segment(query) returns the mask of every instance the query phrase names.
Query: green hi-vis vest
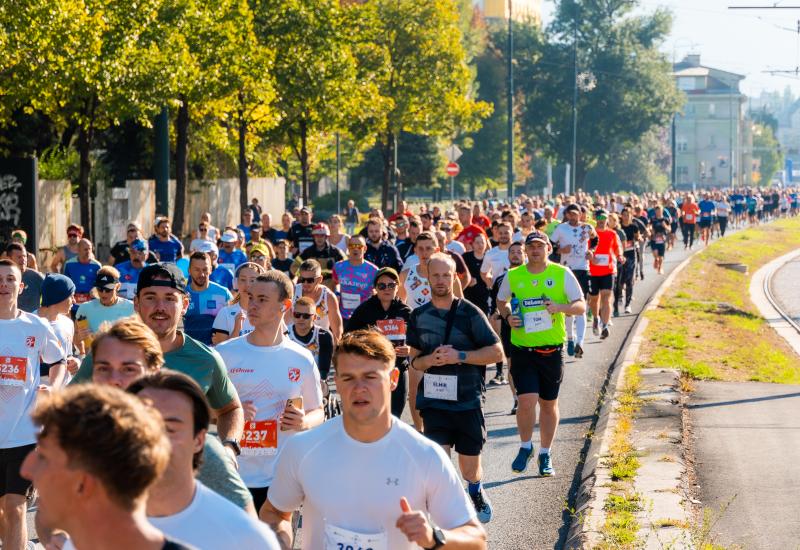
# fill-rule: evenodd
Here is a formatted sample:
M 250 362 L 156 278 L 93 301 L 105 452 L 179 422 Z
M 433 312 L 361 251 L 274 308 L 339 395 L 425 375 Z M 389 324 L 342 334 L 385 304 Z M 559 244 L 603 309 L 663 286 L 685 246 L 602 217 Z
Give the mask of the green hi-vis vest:
M 523 320 L 523 325 L 518 328 L 513 328 L 511 334 L 511 342 L 518 347 L 534 347 L 562 345 L 566 339 L 565 320 L 563 313 L 549 314 L 546 309 L 546 299 L 558 304 L 568 304 L 569 300 L 565 288 L 565 278 L 568 267 L 553 263 L 548 263 L 544 271 L 538 274 L 529 273 L 526 265 L 522 265 L 508 271 L 510 290 L 519 301 L 520 309 L 519 315 Z

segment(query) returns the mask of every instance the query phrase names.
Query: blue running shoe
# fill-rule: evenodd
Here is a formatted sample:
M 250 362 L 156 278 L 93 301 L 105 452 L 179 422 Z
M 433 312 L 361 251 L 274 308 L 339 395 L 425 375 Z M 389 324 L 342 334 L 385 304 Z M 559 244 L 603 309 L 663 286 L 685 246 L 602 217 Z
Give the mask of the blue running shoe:
M 540 476 L 547 477 L 553 476 L 555 472 L 552 466 L 551 457 L 550 453 L 543 454 L 541 452 L 538 456 L 538 463 Z
M 490 522 L 493 516 L 493 510 L 490 502 L 483 488 L 482 487 L 477 494 L 469 495 L 475 508 L 479 521 L 484 524 Z
M 517 456 L 512 463 L 512 471 L 516 473 L 521 473 L 525 471 L 532 456 L 533 452 L 533 447 L 529 449 L 523 448 L 525 447 L 520 447 Z
M 575 352 L 575 342 L 571 340 L 568 341 L 567 350 L 567 354 L 570 356 L 574 356 Z

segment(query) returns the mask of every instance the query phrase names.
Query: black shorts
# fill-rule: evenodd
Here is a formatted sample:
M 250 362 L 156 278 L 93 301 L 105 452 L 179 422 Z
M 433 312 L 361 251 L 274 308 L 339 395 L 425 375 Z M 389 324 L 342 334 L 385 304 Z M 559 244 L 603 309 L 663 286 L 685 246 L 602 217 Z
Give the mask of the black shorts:
M 698 227 L 701 229 L 706 229 L 711 227 L 712 218 L 701 218 L 698 222 Z
M 262 488 L 247 488 L 250 492 L 253 499 L 253 503 L 257 514 L 259 513 L 262 506 L 265 502 L 268 495 L 269 487 L 264 487 Z
M 425 408 L 420 411 L 424 426 L 424 435 L 439 445 L 453 447 L 458 454 L 469 456 L 479 456 L 487 438 L 483 412 L 480 408 L 463 411 L 456 411 L 432 408 Z
M 651 243 L 651 248 L 654 254 L 655 255 L 659 257 L 664 257 L 665 253 L 665 243 L 658 243 L 654 241 L 652 242 Z
M 589 294 L 595 296 L 599 294 L 601 290 L 612 290 L 613 286 L 614 276 L 612 273 L 607 275 L 597 276 L 591 276 L 590 286 L 590 290 Z
M 590 278 L 588 270 L 572 270 L 583 292 L 584 296 L 587 296 L 590 292 Z
M 510 371 L 518 395 L 531 394 L 538 394 L 542 400 L 557 400 L 561 383 L 563 379 L 563 345 L 550 347 L 536 348 L 526 348 L 514 346 L 512 350 Z
M 22 464 L 29 453 L 35 448 L 36 444 L 31 444 L 24 446 L 0 449 L 0 497 L 7 494 L 26 495 L 31 487 L 31 481 L 25 479 L 21 476 L 20 472 Z
M 678 222 L 672 222 L 671 225 L 671 234 L 675 235 L 677 233 L 679 225 L 678 226 Z

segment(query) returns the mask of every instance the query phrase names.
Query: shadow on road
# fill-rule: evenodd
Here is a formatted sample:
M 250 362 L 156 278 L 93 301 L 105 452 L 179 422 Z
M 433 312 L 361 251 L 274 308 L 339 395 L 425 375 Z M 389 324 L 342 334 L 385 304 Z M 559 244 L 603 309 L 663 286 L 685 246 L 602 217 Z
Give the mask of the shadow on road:
M 770 396 L 764 396 L 760 397 L 736 400 L 698 404 L 689 404 L 686 408 L 693 409 L 697 409 L 713 407 L 717 407 L 740 404 L 773 400 L 791 398 L 800 397 L 800 392 Z

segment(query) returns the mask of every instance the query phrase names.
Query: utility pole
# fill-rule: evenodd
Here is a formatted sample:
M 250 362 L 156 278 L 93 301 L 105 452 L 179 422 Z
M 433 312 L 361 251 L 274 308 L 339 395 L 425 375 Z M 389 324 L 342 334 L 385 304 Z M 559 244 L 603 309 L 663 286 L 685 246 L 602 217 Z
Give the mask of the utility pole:
M 337 214 L 341 214 L 342 211 L 341 206 L 340 181 L 340 172 L 341 168 L 340 157 L 340 135 L 337 131 L 336 136 L 336 180 L 335 178 L 337 201 Z
M 507 139 L 508 143 L 507 158 L 507 190 L 509 202 L 513 200 L 514 192 L 514 112 L 513 77 L 513 35 L 512 0 L 508 0 L 508 45 L 507 68 L 508 83 L 507 94 L 507 110 L 508 126 L 507 131 L 508 135 Z
M 572 192 L 576 192 L 577 144 L 577 118 L 578 114 L 577 110 L 578 88 L 578 4 L 576 0 L 575 5 L 573 43 L 573 67 L 574 71 L 573 78 L 573 135 L 572 152 L 571 175 L 571 184 Z

